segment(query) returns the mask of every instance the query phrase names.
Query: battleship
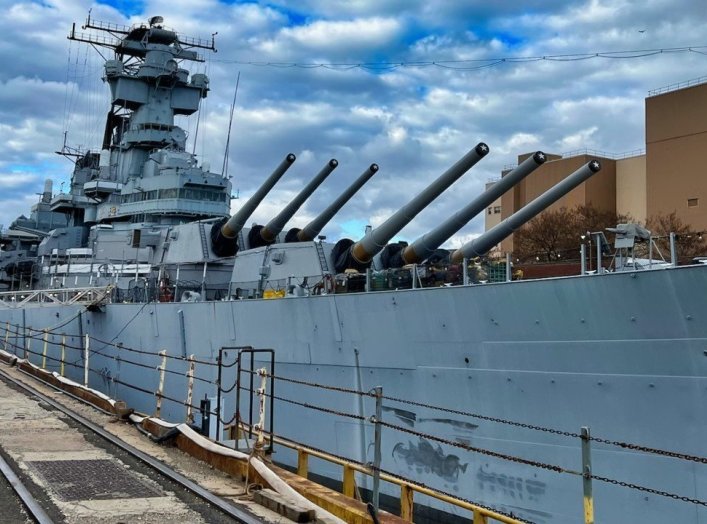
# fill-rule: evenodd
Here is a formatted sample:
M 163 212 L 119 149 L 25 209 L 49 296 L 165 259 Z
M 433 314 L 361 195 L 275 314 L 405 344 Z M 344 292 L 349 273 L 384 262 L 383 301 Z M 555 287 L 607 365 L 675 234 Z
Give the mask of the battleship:
M 584 522 L 581 427 L 591 428 L 594 510 L 598 522 L 707 522 L 705 468 L 707 420 L 701 412 L 707 400 L 707 265 L 638 269 L 636 263 L 605 272 L 597 259 L 595 274 L 532 280 L 485 282 L 471 277 L 474 260 L 602 168 L 594 157 L 551 189 L 490 230 L 451 253 L 439 247 L 492 202 L 547 160 L 539 150 L 475 199 L 411 244 L 392 241 L 408 223 L 491 151 L 480 141 L 421 192 L 361 238 L 329 242 L 320 234 L 364 184 L 374 183 L 378 165 L 372 164 L 304 228 L 285 228 L 303 204 L 339 165 L 332 158 L 282 211 L 265 225 L 249 224 L 250 217 L 296 160 L 294 153 L 285 155 L 255 193 L 230 215 L 231 181 L 186 150 L 186 133 L 173 122 L 176 115 L 193 115 L 210 90 L 207 75 L 189 73 L 184 64 L 203 60 L 199 52 L 215 50 L 215 41 L 183 36 L 165 26 L 160 16 L 129 28 L 88 18 L 81 30 L 72 29 L 68 38 L 113 51 L 103 70 L 112 97 L 100 151 L 72 152 L 75 166 L 69 191 L 54 194 L 50 181 L 29 218 L 21 217 L 2 233 L 0 315 L 4 348 L 34 360 L 43 339 L 46 367 L 97 389 L 147 414 L 154 411 L 159 378 L 155 371 L 165 353 L 174 357 L 164 384 L 164 399 L 183 398 L 189 357 L 222 365 L 199 368 L 193 398 L 215 403 L 224 421 L 243 408 L 232 393 L 220 395 L 220 386 L 236 380 L 233 358 L 240 348 L 264 348 L 272 352 L 250 353 L 256 365 L 275 363 L 276 390 L 271 390 L 272 433 L 366 464 L 374 461 L 373 403 L 364 393 L 381 386 L 384 395 L 380 469 L 534 523 Z M 432 498 L 415 499 L 441 522 L 469 514 Z M 625 225 L 618 229 L 616 248 L 630 251 L 642 231 Z M 165 400 L 159 413 L 168 420 L 184 421 L 184 404 Z M 340 480 L 340 470 L 328 462 L 309 467 L 319 478 Z M 277 447 L 273 460 L 296 468 L 297 454 Z M 217 424 L 210 437 L 224 440 L 223 428 Z M 394 498 L 400 494 L 383 484 L 382 494 Z

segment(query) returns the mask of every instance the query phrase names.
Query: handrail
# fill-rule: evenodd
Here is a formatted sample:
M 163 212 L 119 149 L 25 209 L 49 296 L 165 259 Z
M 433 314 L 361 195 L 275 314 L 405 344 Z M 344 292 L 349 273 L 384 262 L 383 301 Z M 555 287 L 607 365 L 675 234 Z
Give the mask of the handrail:
M 473 512 L 474 524 L 487 524 L 489 519 L 506 524 L 521 524 L 525 522 L 492 510 L 443 493 L 432 488 L 415 483 L 381 471 L 380 476 L 381 480 L 398 485 L 401 489 L 400 503 L 401 517 L 411 522 L 413 521 L 413 491 Z M 307 477 L 307 456 L 312 456 L 342 466 L 344 470 L 343 495 L 353 496 L 353 471 L 372 476 L 374 470 L 356 462 L 350 461 L 323 451 L 314 449 L 279 436 L 271 435 L 274 442 L 294 450 L 298 452 L 298 465 L 297 472 L 299 476 Z

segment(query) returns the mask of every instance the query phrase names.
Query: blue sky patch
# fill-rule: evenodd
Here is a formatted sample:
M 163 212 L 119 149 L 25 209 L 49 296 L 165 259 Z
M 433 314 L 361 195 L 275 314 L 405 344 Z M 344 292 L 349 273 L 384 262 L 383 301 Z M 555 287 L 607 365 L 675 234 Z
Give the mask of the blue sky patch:
M 144 1 L 140 0 L 100 0 L 96 3 L 113 7 L 127 17 L 143 13 L 145 8 Z

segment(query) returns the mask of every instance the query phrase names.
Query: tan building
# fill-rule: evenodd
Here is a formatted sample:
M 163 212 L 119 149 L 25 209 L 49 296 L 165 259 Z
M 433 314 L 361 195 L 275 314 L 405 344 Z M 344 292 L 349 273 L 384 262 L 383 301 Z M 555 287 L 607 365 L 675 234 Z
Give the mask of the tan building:
M 646 154 L 609 155 L 590 151 L 562 156 L 548 154 L 548 161 L 501 197 L 501 219 L 506 218 L 561 180 L 592 158 L 598 158 L 602 163 L 602 171 L 570 192 L 548 209 L 553 210 L 591 204 L 595 208 L 629 215 L 635 220 L 644 223 L 651 216 L 676 212 L 679 219 L 696 231 L 707 231 L 707 177 L 702 171 L 705 162 L 704 153 L 707 149 L 707 82 L 686 87 L 677 86 L 651 93 L 646 100 Z M 511 237 L 501 243 L 501 252 L 513 251 L 513 241 Z M 529 154 L 518 156 L 518 163 L 522 162 Z M 487 215 L 486 229 L 493 224 Z

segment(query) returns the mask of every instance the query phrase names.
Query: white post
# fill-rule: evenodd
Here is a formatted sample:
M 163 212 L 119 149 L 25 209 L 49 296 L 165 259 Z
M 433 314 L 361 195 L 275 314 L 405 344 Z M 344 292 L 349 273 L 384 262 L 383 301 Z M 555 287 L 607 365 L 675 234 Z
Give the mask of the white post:
M 670 232 L 670 243 L 671 263 L 672 267 L 677 267 L 678 263 L 677 259 L 676 242 L 676 236 L 674 232 Z
M 511 261 L 511 253 L 506 253 L 506 281 L 509 282 L 512 280 Z
M 262 451 L 264 444 L 264 436 L 263 432 L 265 424 L 266 395 L 267 373 L 267 368 L 260 368 L 257 372 L 261 379 L 261 384 L 257 392 L 259 396 L 259 421 L 255 427 L 258 433 L 255 449 L 259 451 Z
M 157 399 L 156 402 L 156 406 L 155 417 L 159 418 L 160 414 L 164 384 L 167 355 L 166 350 L 163 350 L 158 353 L 162 358 L 160 366 L 158 367 L 159 373 L 159 383 L 158 390 L 156 394 Z
M 90 341 L 89 334 L 85 334 L 84 353 L 84 386 L 88 388 L 89 378 L 89 361 L 90 349 L 89 345 Z
M 187 374 L 188 382 L 187 401 L 186 399 L 187 407 L 187 412 L 186 423 L 193 423 L 194 419 L 192 411 L 193 391 L 194 378 L 195 366 L 195 357 L 193 353 L 188 357 L 189 365 Z
M 596 265 L 597 269 L 596 274 L 600 275 L 604 273 L 604 269 L 602 265 L 602 249 L 601 238 L 597 232 L 596 239 L 596 257 L 597 263 Z
M 468 258 L 465 257 L 462 262 L 463 266 L 463 285 L 465 286 L 469 284 L 468 263 Z
M 48 331 L 45 327 L 44 332 L 44 340 L 42 358 L 42 369 L 46 369 L 47 352 L 48 346 Z
M 25 354 L 24 356 L 25 360 L 29 360 L 31 339 L 32 333 L 32 329 L 31 327 L 27 329 L 25 336 L 26 341 L 25 346 Z

